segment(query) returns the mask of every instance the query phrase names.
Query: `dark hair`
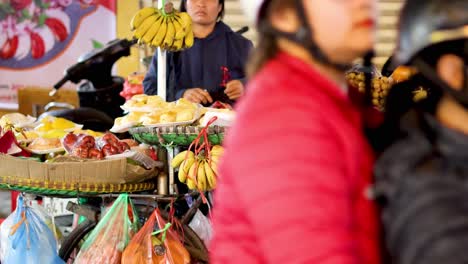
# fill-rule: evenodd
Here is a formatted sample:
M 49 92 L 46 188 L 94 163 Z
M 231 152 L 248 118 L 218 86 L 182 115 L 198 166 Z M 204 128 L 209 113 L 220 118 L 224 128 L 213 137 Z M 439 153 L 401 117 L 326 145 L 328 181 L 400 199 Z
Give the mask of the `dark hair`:
M 218 1 L 221 6 L 221 10 L 218 14 L 217 18 L 218 20 L 222 20 L 224 18 L 225 12 L 225 1 L 223 0 L 218 0 Z M 180 9 L 179 7 L 180 12 L 187 12 L 186 6 L 187 0 L 182 0 L 180 4 Z
M 295 8 L 295 0 L 271 0 L 262 13 L 263 14 L 261 19 L 259 19 L 258 26 L 258 41 L 257 45 L 252 54 L 247 64 L 247 73 L 248 77 L 252 77 L 254 75 L 271 59 L 277 54 L 278 50 L 277 38 L 278 37 L 263 29 L 269 26 L 269 18 L 272 13 L 289 8 Z

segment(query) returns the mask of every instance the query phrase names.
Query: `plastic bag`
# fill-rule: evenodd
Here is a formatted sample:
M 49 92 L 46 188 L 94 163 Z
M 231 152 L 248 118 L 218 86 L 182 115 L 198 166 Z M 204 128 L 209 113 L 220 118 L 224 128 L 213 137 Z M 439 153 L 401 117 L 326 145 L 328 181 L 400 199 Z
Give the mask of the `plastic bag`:
M 155 210 L 143 227 L 133 239 L 125 250 L 122 257 L 122 264 L 131 264 L 135 263 L 144 264 L 186 264 L 190 263 L 190 255 L 181 242 L 177 233 L 169 228 L 170 226 L 162 218 L 158 210 Z M 160 231 L 154 232 L 155 228 Z
M 31 264 L 37 263 L 38 264 L 46 263 L 51 264 L 60 264 L 64 263 L 57 254 L 57 242 L 51 230 L 42 219 L 42 216 L 34 209 L 26 205 L 23 197 L 19 196 L 17 202 L 17 208 L 2 224 L 0 230 L 0 259 L 1 263 L 8 264 L 26 263 Z
M 117 199 L 85 241 L 74 263 L 77 264 L 101 263 L 112 264 L 120 264 L 122 253 L 138 229 L 138 218 L 133 207 L 133 205 L 126 194 L 122 194 Z
M 197 233 L 197 234 L 204 242 L 207 247 L 208 247 L 213 235 L 213 229 L 210 220 L 199 210 L 197 210 L 197 211 L 189 225 L 189 226 L 193 231 Z
M 41 205 L 37 203 L 33 203 L 31 206 L 38 214 L 41 218 L 43 222 L 47 225 L 52 232 L 56 238 L 56 239 L 60 241 L 63 237 L 63 234 L 60 229 L 56 226 L 53 218 L 48 213 L 46 208 L 45 208 Z
M 67 152 L 72 156 L 78 157 L 84 159 L 102 159 L 108 156 L 122 153 L 125 151 L 130 150 L 130 146 L 125 142 L 120 141 L 116 136 L 110 133 L 105 133 L 102 137 L 96 138 L 92 136 L 85 134 L 80 134 L 68 133 L 62 140 L 62 144 Z

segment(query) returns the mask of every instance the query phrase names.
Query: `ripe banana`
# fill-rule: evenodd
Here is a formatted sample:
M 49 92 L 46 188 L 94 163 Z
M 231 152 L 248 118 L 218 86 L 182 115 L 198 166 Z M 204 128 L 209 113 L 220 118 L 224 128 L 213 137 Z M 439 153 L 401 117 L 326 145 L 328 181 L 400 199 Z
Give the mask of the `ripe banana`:
M 167 17 L 163 17 L 163 21 L 162 22 L 159 30 L 155 37 L 153 39 L 151 43 L 152 46 L 156 47 L 160 47 L 163 43 L 167 30 Z
M 198 171 L 198 162 L 194 162 L 190 168 L 187 179 L 187 185 L 190 190 L 196 190 L 197 188 L 197 182 L 196 184 L 197 179 L 196 179 Z
M 191 178 L 187 178 L 187 185 L 190 190 L 196 190 L 197 188 L 196 184 L 195 183 Z
M 207 178 L 206 176 L 204 164 L 205 164 L 205 161 L 203 161 L 199 163 L 197 177 L 197 181 L 199 189 L 203 190 L 207 190 L 208 188 Z
M 185 183 L 187 180 L 187 174 L 185 170 L 185 165 L 187 162 L 188 161 L 183 161 L 180 167 L 179 168 L 178 174 L 178 178 L 181 183 Z
M 176 40 L 174 40 L 174 42 L 170 50 L 173 51 L 178 51 L 182 49 L 184 41 L 183 38 L 182 39 Z
M 183 39 L 186 34 L 185 28 L 183 26 L 181 20 L 181 18 L 176 14 L 173 19 L 173 21 L 175 29 L 176 34 L 175 35 L 175 41 L 179 40 L 183 40 Z
M 145 7 L 140 10 L 132 17 L 130 25 L 132 31 L 139 27 L 143 22 L 146 18 L 155 14 L 159 14 L 159 10 L 153 7 Z
M 210 160 L 212 162 L 219 163 L 220 159 L 220 156 L 211 154 L 210 157 L 209 161 Z
M 167 30 L 166 34 L 164 38 L 163 44 L 163 48 L 167 49 L 171 47 L 174 41 L 175 34 L 175 32 L 176 34 L 174 25 L 173 20 L 172 18 L 168 18 L 167 23 Z
M 187 159 L 194 158 L 195 154 L 191 151 L 186 150 L 186 151 L 181 152 L 176 155 L 172 160 L 171 162 L 171 166 L 172 168 L 176 168 L 180 166 L 181 164 L 185 159 L 187 156 Z
M 171 7 L 165 6 L 164 9 L 157 9 L 153 7 L 147 7 L 140 10 L 133 16 L 130 25 L 132 30 L 134 30 L 134 37 L 138 39 L 138 43 L 144 43 L 156 47 L 172 51 L 178 51 L 193 46 L 194 42 L 194 36 L 192 30 L 192 18 L 185 12 L 179 12 Z
M 187 48 L 191 48 L 193 46 L 194 42 L 194 35 L 192 30 L 190 30 L 189 32 L 188 30 L 186 37 L 185 35 L 184 43 L 184 47 Z
M 140 26 L 135 30 L 134 35 L 136 38 L 141 39 L 148 30 L 150 29 L 154 22 L 156 22 L 156 21 L 158 17 L 155 15 L 154 15 L 146 18 Z
M 178 176 L 180 182 L 185 183 L 189 172 L 191 167 L 195 162 L 195 157 L 193 156 L 191 157 L 190 157 L 186 160 L 185 160 L 180 164 Z
M 208 161 L 207 160 L 204 164 L 205 172 L 208 184 L 208 189 L 212 190 L 216 188 L 217 184 L 217 177 L 214 172 Z
M 220 145 L 215 145 L 215 147 L 214 145 L 210 151 L 211 155 L 216 156 L 222 156 L 224 153 L 224 147 L 223 147 Z
M 143 42 L 143 43 L 147 43 L 150 44 L 153 38 L 154 38 L 158 31 L 161 25 L 162 17 L 163 16 L 159 16 L 155 22 L 151 25 L 150 29 L 146 32 L 142 38 Z
M 210 166 L 213 171 L 216 174 L 214 175 L 219 175 L 218 166 L 219 163 L 217 161 L 211 160 L 211 162 Z
M 183 12 L 181 12 L 177 14 L 180 19 L 179 21 L 181 22 L 183 28 L 185 29 L 189 27 L 191 27 L 192 23 L 192 19 L 191 18 L 188 14 L 189 13 Z

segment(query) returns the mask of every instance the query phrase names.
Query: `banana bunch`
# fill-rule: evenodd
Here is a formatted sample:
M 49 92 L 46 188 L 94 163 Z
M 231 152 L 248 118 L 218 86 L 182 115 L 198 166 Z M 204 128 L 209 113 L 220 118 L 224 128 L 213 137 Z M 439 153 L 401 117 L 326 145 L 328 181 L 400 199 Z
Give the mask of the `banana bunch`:
M 169 2 L 163 8 L 159 9 L 152 7 L 146 7 L 138 11 L 133 17 L 131 21 L 131 27 L 134 37 L 138 39 L 139 43 L 143 43 L 155 47 L 159 47 L 164 50 L 173 51 L 180 51 L 180 50 L 192 47 L 194 43 L 194 35 L 192 29 L 192 21 L 190 16 L 185 12 L 180 12 L 173 8 L 173 4 Z
M 190 190 L 196 190 L 207 191 L 215 189 L 217 184 L 218 168 L 219 161 L 224 152 L 224 148 L 216 144 L 210 151 L 209 155 L 202 153 L 198 155 L 189 150 L 180 153 L 174 157 L 171 163 L 171 167 L 179 169 L 178 176 L 179 181 L 186 184 Z

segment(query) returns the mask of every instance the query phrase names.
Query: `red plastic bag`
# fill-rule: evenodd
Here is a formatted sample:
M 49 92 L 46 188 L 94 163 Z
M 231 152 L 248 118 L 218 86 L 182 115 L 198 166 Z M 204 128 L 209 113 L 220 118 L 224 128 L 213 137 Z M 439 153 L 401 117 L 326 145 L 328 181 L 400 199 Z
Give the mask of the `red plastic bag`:
M 181 242 L 176 232 L 170 229 L 170 224 L 168 225 L 161 216 L 158 210 L 155 210 L 143 227 L 134 237 L 123 253 L 122 258 L 122 264 L 131 264 L 135 263 L 144 264 L 190 264 L 190 255 Z M 159 231 L 154 232 L 155 228 Z

